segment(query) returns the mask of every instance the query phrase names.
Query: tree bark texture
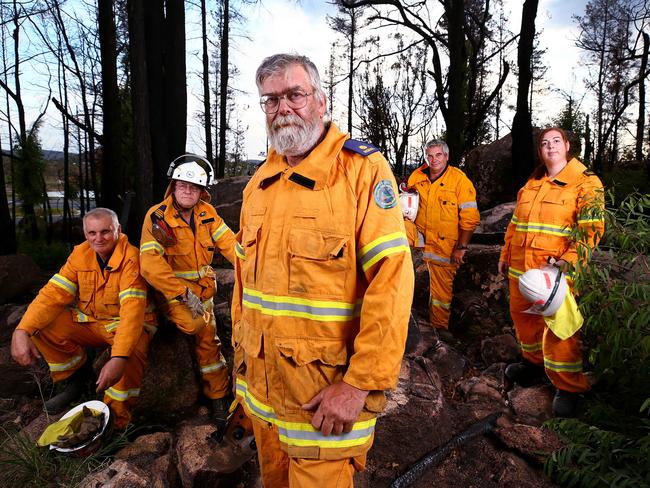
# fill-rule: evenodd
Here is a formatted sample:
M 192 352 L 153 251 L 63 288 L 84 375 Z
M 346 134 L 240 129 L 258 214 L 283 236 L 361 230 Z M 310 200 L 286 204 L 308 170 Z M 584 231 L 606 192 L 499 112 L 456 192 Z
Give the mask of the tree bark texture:
M 528 103 L 528 92 L 532 77 L 531 63 L 533 51 L 533 43 L 535 36 L 535 21 L 538 4 L 538 0 L 525 0 L 523 7 L 520 37 L 518 49 L 518 64 L 519 70 L 517 100 L 516 112 L 513 120 L 512 133 L 512 158 L 513 176 L 512 180 L 514 187 L 511 189 L 515 192 L 526 182 L 534 167 L 534 147 L 530 109 Z
M 220 74 L 219 97 L 219 126 L 218 131 L 219 147 L 217 177 L 222 179 L 225 174 L 226 154 L 227 150 L 226 145 L 228 100 L 229 68 L 229 35 L 230 13 L 230 4 L 229 0 L 222 0 L 223 11 L 222 20 L 222 29 L 220 43 Z
M 135 201 L 132 207 L 127 227 L 127 235 L 131 235 L 135 240 L 139 237 L 141 225 L 147 210 L 153 203 L 153 178 L 155 174 L 152 152 L 152 143 L 150 133 L 150 120 L 148 71 L 145 26 L 145 0 L 128 0 L 130 60 L 131 66 L 131 88 L 134 132 L 135 136 L 136 183 Z
M 124 158 L 122 154 L 122 132 L 121 105 L 117 81 L 116 36 L 116 29 L 113 10 L 113 0 L 98 0 L 98 25 L 101 57 L 103 113 L 103 136 L 101 193 L 103 205 L 119 213 L 123 199 L 124 187 Z

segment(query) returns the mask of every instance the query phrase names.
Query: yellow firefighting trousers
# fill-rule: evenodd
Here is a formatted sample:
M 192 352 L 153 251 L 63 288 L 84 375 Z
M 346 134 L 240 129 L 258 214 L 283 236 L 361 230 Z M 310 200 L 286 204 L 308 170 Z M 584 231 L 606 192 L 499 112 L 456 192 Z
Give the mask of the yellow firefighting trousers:
M 519 293 L 518 280 L 512 277 L 509 279 L 510 299 L 510 311 L 515 327 L 516 334 L 522 351 L 523 358 L 534 365 L 543 366 L 548 377 L 556 388 L 570 392 L 581 393 L 589 390 L 589 386 L 583 373 L 579 331 L 570 337 L 564 340 L 559 339 L 547 326 L 541 315 L 526 313 L 522 312 L 530 307 L 530 303 Z
M 429 276 L 430 298 L 429 307 L 430 317 L 430 321 L 433 328 L 448 328 L 451 307 L 453 283 L 457 270 L 457 266 L 452 264 L 437 263 L 433 261 L 427 261 Z
M 282 450 L 276 426 L 250 415 L 258 450 L 258 454 L 263 484 L 267 488 L 309 488 L 313 487 L 326 488 L 344 488 L 353 487 L 353 476 L 356 471 L 364 471 L 366 455 L 335 460 L 309 459 L 290 457 Z
M 84 347 L 102 347 L 106 345 L 112 345 L 115 334 L 114 330 L 107 332 L 108 325 L 103 321 L 98 322 L 78 323 L 73 321 L 71 311 L 66 309 L 51 323 L 31 338 L 48 364 L 53 381 L 58 382 L 68 378 L 88 360 Z M 104 401 L 110 408 L 115 417 L 115 428 L 122 429 L 131 421 L 131 407 L 140 394 L 140 387 L 146 362 L 150 334 L 145 330 L 141 335 L 134 349 L 127 362 L 124 374 L 120 380 L 104 392 Z
M 204 301 L 205 315 L 193 319 L 189 308 L 183 304 L 176 302 L 162 307 L 163 312 L 169 320 L 173 322 L 182 332 L 195 336 L 195 348 L 202 378 L 203 390 L 206 397 L 213 399 L 225 397 L 230 392 L 230 379 L 226 361 L 221 352 L 222 345 L 216 330 L 216 321 L 213 308 L 213 300 Z

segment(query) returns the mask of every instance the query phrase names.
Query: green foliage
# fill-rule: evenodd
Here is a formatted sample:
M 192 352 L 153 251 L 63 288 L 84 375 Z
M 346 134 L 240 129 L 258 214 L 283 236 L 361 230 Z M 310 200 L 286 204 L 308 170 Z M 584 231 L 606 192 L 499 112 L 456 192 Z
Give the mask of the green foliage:
M 29 132 L 25 141 L 17 140 L 14 149 L 14 153 L 16 160 L 13 183 L 15 187 L 16 192 L 24 204 L 33 205 L 43 203 L 44 199 L 43 188 L 43 173 L 45 164 L 38 136 L 39 127 L 39 123 L 36 123 Z
M 49 272 L 57 272 L 65 262 L 70 253 L 70 249 L 66 243 L 58 241 L 54 241 L 48 244 L 44 238 L 34 240 L 22 234 L 18 236 L 18 253 L 29 255 L 40 268 Z
M 606 227 L 601 243 L 602 252 L 595 256 L 590 266 L 578 270 L 575 287 L 581 291 L 580 307 L 585 319 L 582 336 L 589 349 L 589 359 L 598 380 L 591 394 L 587 396 L 584 411 L 579 420 L 554 419 L 548 424 L 566 438 L 570 444 L 553 454 L 547 461 L 545 469 L 554 480 L 565 486 L 603 487 L 608 486 L 650 486 L 650 306 L 650 194 L 631 194 L 617 206 L 613 206 L 614 194 L 608 194 L 608 207 L 605 213 Z
M 103 443 L 98 451 L 86 457 L 76 457 L 52 451 L 47 448 L 41 448 L 22 434 L 13 435 L 4 430 L 0 431 L 0 436 L 4 438 L 0 444 L 0 486 L 30 486 L 42 488 L 51 488 L 75 486 L 90 473 L 108 466 L 111 462 L 110 455 L 129 443 L 128 438 L 133 436 L 136 430 L 130 425 L 125 431 L 115 435 Z
M 627 195 L 636 192 L 644 193 L 645 194 L 650 193 L 650 180 L 646 171 L 642 167 L 636 168 L 622 167 L 615 166 L 612 170 L 604 175 L 603 182 L 607 187 L 613 189 L 617 202 L 623 201 Z

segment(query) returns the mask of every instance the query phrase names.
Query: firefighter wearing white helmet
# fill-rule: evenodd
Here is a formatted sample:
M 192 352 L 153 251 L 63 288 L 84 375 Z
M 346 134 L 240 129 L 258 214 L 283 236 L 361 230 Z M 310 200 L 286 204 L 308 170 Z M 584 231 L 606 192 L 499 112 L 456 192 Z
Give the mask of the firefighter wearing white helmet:
M 553 266 L 549 266 L 541 269 L 531 269 L 525 272 L 519 279 L 519 289 L 521 293 L 532 305 L 524 312 L 547 316 L 551 316 L 555 314 L 563 303 L 567 292 L 568 286 L 565 276 L 559 269 Z
M 229 402 L 228 397 L 230 389 L 228 368 L 221 352 L 221 343 L 216 333 L 216 321 L 213 309 L 213 299 L 216 289 L 215 275 L 211 265 L 215 251 L 219 252 L 234 265 L 235 236 L 210 203 L 210 195 L 205 189 L 214 183 L 214 174 L 212 166 L 205 158 L 191 154 L 186 154 L 177 158 L 170 164 L 167 175 L 171 179 L 163 201 L 149 209 L 143 225 L 140 249 L 140 265 L 142 275 L 157 292 L 157 302 L 166 317 L 185 333 L 196 336 L 196 351 L 203 383 L 203 392 L 212 402 L 212 416 L 219 430 L 225 427 Z
M 211 164 L 204 158 L 190 154 L 186 154 L 175 159 L 170 165 L 167 174 L 171 180 L 188 182 L 204 188 L 208 187 L 214 184 L 214 172 Z

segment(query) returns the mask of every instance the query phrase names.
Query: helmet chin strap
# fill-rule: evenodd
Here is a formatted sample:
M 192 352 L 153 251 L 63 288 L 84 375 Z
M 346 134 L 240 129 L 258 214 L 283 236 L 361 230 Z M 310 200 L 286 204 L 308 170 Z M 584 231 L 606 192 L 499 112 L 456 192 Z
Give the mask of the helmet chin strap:
M 548 299 L 544 305 L 540 307 L 540 312 L 544 311 L 549 307 L 553 300 L 557 292 L 559 287 L 560 281 L 563 277 L 563 274 L 559 269 L 556 278 L 554 282 L 553 288 L 550 294 Z

